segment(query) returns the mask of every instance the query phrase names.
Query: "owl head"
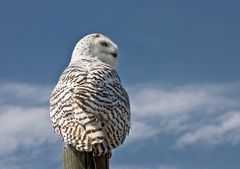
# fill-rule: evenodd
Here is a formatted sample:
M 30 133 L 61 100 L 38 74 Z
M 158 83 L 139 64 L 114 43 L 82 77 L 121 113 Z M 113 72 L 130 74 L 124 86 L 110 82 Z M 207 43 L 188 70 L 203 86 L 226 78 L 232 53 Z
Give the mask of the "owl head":
M 118 57 L 118 48 L 116 44 L 107 37 L 101 34 L 96 33 L 94 34 L 90 34 L 82 38 L 76 45 L 74 49 L 72 54 L 72 58 L 70 64 L 73 63 L 82 61 L 80 60 L 82 59 L 89 59 L 93 58 L 98 59 L 103 62 L 110 65 L 113 69 L 116 66 Z

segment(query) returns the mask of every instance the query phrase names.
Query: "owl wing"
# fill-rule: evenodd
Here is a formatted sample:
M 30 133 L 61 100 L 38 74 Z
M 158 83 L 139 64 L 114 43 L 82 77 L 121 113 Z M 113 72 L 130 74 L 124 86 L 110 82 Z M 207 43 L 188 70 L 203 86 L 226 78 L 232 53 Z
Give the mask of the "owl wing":
M 106 64 L 97 64 L 87 69 L 80 66 L 70 66 L 64 71 L 57 85 L 52 93 L 50 102 L 52 123 L 56 133 L 63 139 L 65 143 L 73 145 L 80 151 L 94 151 L 95 155 L 99 155 L 108 152 L 122 143 L 129 131 L 130 127 L 130 107 L 128 95 L 122 85 L 119 77 L 116 71 Z

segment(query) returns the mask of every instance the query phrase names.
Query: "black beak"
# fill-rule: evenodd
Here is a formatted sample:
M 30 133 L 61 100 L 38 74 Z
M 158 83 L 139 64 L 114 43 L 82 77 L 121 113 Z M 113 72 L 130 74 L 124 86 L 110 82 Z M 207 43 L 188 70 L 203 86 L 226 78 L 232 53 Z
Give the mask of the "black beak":
M 112 52 L 111 54 L 115 59 L 117 57 L 117 53 L 116 52 Z
M 115 58 L 116 58 L 118 53 L 117 54 L 117 50 L 113 50 L 110 54 Z

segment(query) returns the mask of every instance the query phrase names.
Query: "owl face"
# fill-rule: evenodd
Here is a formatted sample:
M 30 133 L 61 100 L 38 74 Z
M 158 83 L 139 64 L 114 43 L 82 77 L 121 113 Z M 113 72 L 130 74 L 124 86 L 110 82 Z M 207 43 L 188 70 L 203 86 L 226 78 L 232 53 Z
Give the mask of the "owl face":
M 72 58 L 71 62 L 75 62 L 80 60 L 82 58 L 94 58 L 98 59 L 103 62 L 109 64 L 114 69 L 117 63 L 118 53 L 118 49 L 117 45 L 113 42 L 107 37 L 101 34 L 90 34 L 81 39 L 77 44 L 73 52 Z
M 118 54 L 118 49 L 117 45 L 104 35 L 96 34 L 92 41 L 90 48 L 90 53 L 93 57 L 97 58 L 103 62 L 108 64 L 112 66 L 113 68 L 116 66 Z

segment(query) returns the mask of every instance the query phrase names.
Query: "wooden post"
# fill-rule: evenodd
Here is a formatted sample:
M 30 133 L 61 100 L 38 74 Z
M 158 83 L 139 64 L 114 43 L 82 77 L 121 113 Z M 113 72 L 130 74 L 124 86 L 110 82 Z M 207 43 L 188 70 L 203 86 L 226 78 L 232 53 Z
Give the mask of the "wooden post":
M 104 155 L 99 157 L 93 156 L 93 153 L 91 152 L 82 152 L 78 151 L 72 146 L 68 146 L 70 145 L 66 146 L 65 145 L 62 158 L 63 162 L 63 169 L 109 169 L 109 154 Z

